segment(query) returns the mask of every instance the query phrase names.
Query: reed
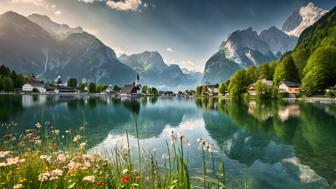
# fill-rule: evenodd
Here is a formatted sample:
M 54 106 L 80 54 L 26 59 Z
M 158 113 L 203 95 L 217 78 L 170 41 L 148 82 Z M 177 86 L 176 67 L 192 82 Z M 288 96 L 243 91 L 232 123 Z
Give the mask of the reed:
M 213 146 L 208 144 L 204 140 L 200 141 L 203 159 L 203 185 L 199 186 L 198 177 L 190 177 L 189 173 L 188 164 L 184 150 L 185 146 L 189 141 L 183 134 L 177 135 L 172 131 L 170 138 L 170 143 L 166 140 L 167 154 L 162 155 L 163 161 L 159 161 L 158 154 L 154 151 L 148 154 L 140 154 L 140 143 L 138 142 L 137 156 L 139 157 L 138 164 L 136 158 L 132 158 L 132 152 L 130 148 L 128 130 L 125 131 L 127 141 L 126 146 L 116 146 L 108 152 L 103 152 L 100 154 L 87 152 L 87 139 L 85 135 L 86 124 L 81 125 L 79 129 L 62 132 L 56 129 L 49 122 L 43 125 L 36 123 L 34 129 L 27 130 L 22 133 L 15 133 L 13 128 L 17 125 L 6 125 L 7 131 L 0 144 L 0 188 L 26 188 L 30 189 L 73 188 L 128 188 L 179 189 L 202 188 L 226 188 L 222 181 L 224 174 L 223 164 L 218 170 L 216 174 Z M 210 154 L 212 161 L 212 171 L 207 170 L 206 161 L 206 156 Z M 211 176 L 207 173 L 212 172 Z M 151 158 L 143 158 L 147 156 Z M 143 162 L 141 166 L 139 162 Z

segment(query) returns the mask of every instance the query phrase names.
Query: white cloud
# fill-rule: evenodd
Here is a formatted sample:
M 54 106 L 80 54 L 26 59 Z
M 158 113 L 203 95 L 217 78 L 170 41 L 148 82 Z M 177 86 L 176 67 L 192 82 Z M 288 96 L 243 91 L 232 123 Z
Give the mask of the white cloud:
M 138 10 L 139 6 L 143 3 L 142 2 L 141 0 L 118 0 L 120 1 L 114 0 L 77 0 L 80 2 L 88 3 L 101 2 L 105 2 L 107 6 L 113 9 L 127 11 L 134 11 Z M 144 7 L 148 7 L 148 3 L 147 5 L 145 2 Z
M 169 47 L 165 50 L 168 52 L 172 52 L 175 51 L 171 48 Z
M 190 60 L 184 60 L 178 63 L 181 66 L 179 67 L 185 68 L 191 71 L 202 72 L 204 71 L 204 67 L 201 65 L 196 64 Z
M 133 11 L 137 10 L 140 5 L 142 4 L 141 0 L 125 0 L 117 1 L 117 2 L 113 0 L 108 0 L 106 3 L 109 7 L 113 9 L 126 11 L 127 10 Z
M 48 8 L 49 7 L 51 7 L 46 0 L 11 0 L 12 3 L 28 4 L 32 4 L 36 6 Z
M 203 74 L 204 69 L 204 65 L 195 64 L 194 62 L 190 60 L 186 60 L 178 61 L 170 59 L 165 59 L 164 57 L 164 62 L 168 64 L 175 64 L 179 65 L 181 69 L 184 68 L 190 71 L 198 72 L 202 72 Z
M 117 56 L 118 57 L 123 54 L 128 54 L 130 53 L 125 50 L 119 47 L 112 47 L 112 48 Z
M 78 0 L 78 1 L 86 3 L 92 3 L 98 0 Z
M 54 12 L 54 15 L 59 16 L 63 14 L 62 11 L 58 10 Z

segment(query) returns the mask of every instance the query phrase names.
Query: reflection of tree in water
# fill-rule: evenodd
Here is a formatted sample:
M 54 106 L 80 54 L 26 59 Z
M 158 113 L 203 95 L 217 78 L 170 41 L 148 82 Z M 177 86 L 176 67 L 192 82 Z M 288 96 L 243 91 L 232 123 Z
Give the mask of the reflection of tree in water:
M 257 159 L 260 159 L 267 162 L 273 162 L 291 156 L 291 149 L 281 144 L 282 143 L 293 145 L 295 155 L 301 160 L 301 163 L 310 166 L 319 175 L 327 179 L 331 183 L 335 182 L 336 178 L 335 166 L 336 164 L 336 141 L 335 137 L 336 133 L 336 118 L 325 110 L 330 110 L 333 105 L 324 105 L 324 108 L 312 104 L 302 103 L 291 103 L 280 101 L 275 101 L 270 103 L 265 101 L 256 102 L 253 113 L 249 108 L 249 104 L 238 100 L 228 100 L 223 103 L 218 103 L 218 110 L 228 116 L 236 126 L 244 128 L 243 130 L 239 129 L 234 135 L 223 137 L 228 139 L 225 141 L 230 147 L 227 152 L 229 157 L 243 162 L 250 163 Z M 214 116 L 210 118 L 208 113 L 204 117 L 206 128 L 211 136 L 219 143 L 226 139 L 216 138 L 217 133 L 224 132 L 230 133 L 227 128 L 229 124 L 226 120 L 219 120 Z M 284 120 L 281 120 L 278 115 L 279 111 L 289 109 L 294 106 L 298 106 L 300 111 L 299 114 L 297 111 Z M 202 104 L 197 107 L 209 107 Z M 264 115 L 273 115 L 266 119 Z M 201 102 L 199 100 L 196 104 Z
M 336 137 L 336 118 L 333 116 L 325 113 L 324 109 L 319 108 L 314 105 L 310 104 L 306 104 L 302 103 L 300 107 L 301 107 L 300 125 L 297 129 L 296 133 L 291 142 L 294 146 L 296 151 L 297 156 L 302 160 L 303 164 L 306 164 L 310 166 L 320 175 L 327 179 L 331 183 L 336 182 L 336 171 L 335 173 L 336 165 Z
M 11 117 L 21 114 L 24 112 L 24 108 L 22 106 L 21 96 L 17 95 L 1 95 L 0 100 L 1 107 L 0 110 L 0 119 L 2 123 L 5 123 L 9 121 Z

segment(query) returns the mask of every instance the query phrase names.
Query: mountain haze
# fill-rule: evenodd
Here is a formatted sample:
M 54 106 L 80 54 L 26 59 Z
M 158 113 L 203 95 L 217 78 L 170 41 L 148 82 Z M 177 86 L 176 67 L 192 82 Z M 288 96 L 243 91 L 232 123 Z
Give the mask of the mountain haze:
M 202 75 L 194 72 L 184 73 L 178 65 L 167 65 L 164 61 L 161 55 L 156 51 L 146 51 L 138 54 L 128 55 L 130 56 L 124 54 L 119 57 L 119 60 L 130 67 L 135 71 L 140 74 L 143 83 L 145 84 L 157 86 L 161 88 L 177 86 L 182 85 L 188 86 L 189 85 L 196 85 Z
M 56 39 L 62 40 L 63 39 L 74 33 L 82 33 L 83 31 L 84 30 L 80 27 L 72 28 L 65 24 L 59 24 L 55 22 L 52 21 L 49 17 L 42 15 L 37 14 L 33 14 L 28 16 L 28 19 L 37 24 L 43 28 L 47 31 L 48 31 L 50 35 Z
M 27 18 L 14 12 L 7 12 L 0 16 L 0 64 L 3 64 L 21 73 L 28 74 L 34 74 L 41 78 L 48 80 L 54 80 L 59 74 L 65 81 L 70 77 L 75 77 L 80 81 L 92 81 L 102 83 L 106 83 L 123 84 L 132 82 L 136 76 L 136 72 L 127 66 L 119 62 L 113 50 L 105 45 L 98 39 L 94 36 L 85 32 L 69 34 L 65 39 L 61 40 L 55 38 L 48 32 L 39 25 L 33 22 Z

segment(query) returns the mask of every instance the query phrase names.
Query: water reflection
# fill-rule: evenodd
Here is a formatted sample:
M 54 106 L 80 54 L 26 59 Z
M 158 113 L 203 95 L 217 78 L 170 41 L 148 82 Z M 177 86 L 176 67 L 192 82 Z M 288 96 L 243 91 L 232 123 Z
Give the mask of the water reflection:
M 36 121 L 51 121 L 54 125 L 62 130 L 73 127 L 77 127 L 84 121 L 88 122 L 87 131 L 91 150 L 102 150 L 110 149 L 118 143 L 123 143 L 126 129 L 129 133 L 132 147 L 136 149 L 136 138 L 140 139 L 141 146 L 147 151 L 156 148 L 160 152 L 165 153 L 165 142 L 168 138 L 168 133 L 172 130 L 185 133 L 191 142 L 188 152 L 191 167 L 198 168 L 201 160 L 196 142 L 197 138 L 201 137 L 215 144 L 218 150 L 225 153 L 224 157 L 228 183 L 232 187 L 240 188 L 247 174 L 251 188 L 329 188 L 336 181 L 336 142 L 335 138 L 336 130 L 336 106 L 332 104 L 309 104 L 301 102 L 271 101 L 258 101 L 226 100 L 214 98 L 154 98 L 148 97 L 139 99 L 113 98 L 106 96 L 61 96 L 1 95 L 0 100 L 1 104 L 0 113 L 0 121 L 4 123 L 12 121 L 17 122 L 22 130 L 32 127 Z

